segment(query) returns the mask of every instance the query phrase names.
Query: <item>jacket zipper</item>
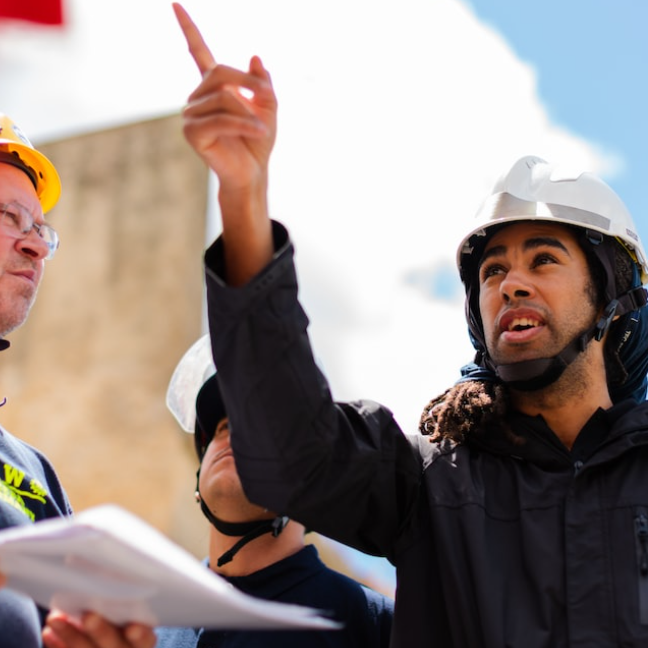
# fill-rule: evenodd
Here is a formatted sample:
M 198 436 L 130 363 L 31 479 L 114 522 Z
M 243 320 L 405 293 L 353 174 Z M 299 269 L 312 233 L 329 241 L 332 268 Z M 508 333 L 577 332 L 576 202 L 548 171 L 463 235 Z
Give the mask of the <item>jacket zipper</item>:
M 645 508 L 638 508 L 634 519 L 636 552 L 637 558 L 638 580 L 639 610 L 641 624 L 648 624 L 648 514 Z

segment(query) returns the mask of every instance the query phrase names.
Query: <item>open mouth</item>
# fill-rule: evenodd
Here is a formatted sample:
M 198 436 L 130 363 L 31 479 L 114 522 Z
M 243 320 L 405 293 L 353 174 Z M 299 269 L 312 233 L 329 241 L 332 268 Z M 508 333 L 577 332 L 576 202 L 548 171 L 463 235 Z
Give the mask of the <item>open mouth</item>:
M 508 325 L 507 329 L 510 333 L 510 331 L 521 331 L 526 330 L 540 326 L 541 324 L 539 320 L 528 318 L 522 317 L 524 318 L 516 318 L 511 321 Z

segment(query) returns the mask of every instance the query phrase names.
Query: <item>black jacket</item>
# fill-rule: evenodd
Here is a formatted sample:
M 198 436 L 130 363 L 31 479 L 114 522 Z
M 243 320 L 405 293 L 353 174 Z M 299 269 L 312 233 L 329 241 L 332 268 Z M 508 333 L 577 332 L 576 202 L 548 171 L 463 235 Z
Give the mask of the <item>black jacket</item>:
M 397 647 L 490 648 L 534 648 L 648 646 L 648 404 L 621 403 L 607 412 L 599 411 L 585 427 L 571 453 L 565 450 L 541 419 L 517 415 L 511 422 L 519 439 L 513 443 L 505 434 L 474 438 L 462 445 L 432 444 L 426 436 L 403 434 L 386 408 L 372 402 L 332 403 L 326 382 L 314 363 L 306 331 L 308 321 L 298 302 L 291 246 L 284 228 L 274 224 L 276 256 L 272 263 L 246 286 L 236 289 L 224 285 L 220 241 L 206 255 L 209 320 L 220 385 L 230 420 L 237 466 L 249 499 L 299 520 L 309 527 L 369 553 L 386 556 L 397 568 L 397 591 L 392 644 Z

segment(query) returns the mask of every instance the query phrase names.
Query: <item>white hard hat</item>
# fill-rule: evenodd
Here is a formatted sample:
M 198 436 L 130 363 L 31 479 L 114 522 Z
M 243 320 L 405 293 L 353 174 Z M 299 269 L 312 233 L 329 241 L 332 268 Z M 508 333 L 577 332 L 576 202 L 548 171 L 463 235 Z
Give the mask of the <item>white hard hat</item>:
M 484 241 L 489 228 L 509 222 L 532 220 L 543 220 L 567 224 L 598 232 L 621 241 L 639 266 L 642 284 L 648 283 L 648 260 L 631 216 L 621 199 L 605 182 L 592 173 L 553 165 L 538 157 L 527 156 L 518 160 L 507 173 L 496 182 L 490 195 L 484 202 L 476 214 L 474 227 L 460 244 L 457 255 L 457 261 L 463 280 L 467 280 L 464 265 L 471 260 L 472 253 L 481 237 Z
M 190 347 L 183 356 L 176 367 L 169 383 L 166 398 L 166 403 L 168 408 L 174 416 L 183 430 L 189 433 L 194 434 L 196 419 L 196 400 L 199 392 L 205 382 L 216 373 L 211 352 L 211 344 L 209 335 L 205 334 Z

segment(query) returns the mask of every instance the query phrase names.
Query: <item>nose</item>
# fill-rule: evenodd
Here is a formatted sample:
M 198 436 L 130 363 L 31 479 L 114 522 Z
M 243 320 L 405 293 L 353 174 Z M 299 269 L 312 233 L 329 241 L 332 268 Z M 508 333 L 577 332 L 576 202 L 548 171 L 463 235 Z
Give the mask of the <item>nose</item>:
M 49 248 L 46 242 L 38 234 L 33 228 L 25 238 L 16 240 L 16 245 L 19 252 L 33 259 L 38 260 L 45 259 L 49 253 Z
M 516 299 L 525 299 L 531 297 L 534 292 L 533 285 L 523 271 L 510 268 L 500 286 L 500 292 L 503 300 L 508 303 Z

